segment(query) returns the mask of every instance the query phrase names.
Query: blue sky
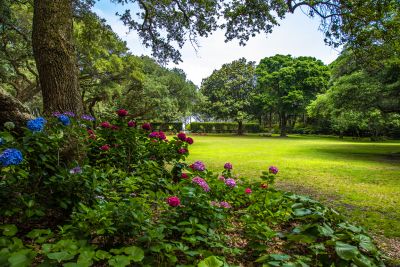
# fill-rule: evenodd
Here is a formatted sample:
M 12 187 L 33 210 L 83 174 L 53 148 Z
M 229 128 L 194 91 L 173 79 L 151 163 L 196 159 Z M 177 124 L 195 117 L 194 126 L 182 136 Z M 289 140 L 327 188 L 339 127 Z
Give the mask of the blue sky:
M 310 19 L 299 10 L 294 14 L 288 14 L 279 27 L 275 27 L 273 33 L 268 35 L 261 34 L 251 39 L 245 47 L 239 46 L 238 41 L 232 41 L 228 43 L 224 42 L 224 31 L 217 31 L 207 38 L 199 38 L 200 47 L 197 52 L 194 49 L 189 43 L 185 45 L 181 51 L 183 62 L 178 65 L 170 64 L 167 66 L 180 68 L 185 71 L 189 79 L 193 81 L 196 85 L 200 86 L 202 79 L 208 77 L 214 69 L 219 69 L 224 63 L 228 63 L 239 58 L 244 57 L 257 63 L 263 58 L 277 54 L 290 54 L 294 56 L 312 56 L 322 60 L 327 65 L 337 58 L 339 51 L 324 44 L 323 39 L 323 33 L 318 30 L 319 23 L 319 19 Z M 114 14 L 118 11 L 122 11 L 127 8 L 131 10 L 135 8 L 132 4 L 124 6 L 114 4 L 107 0 L 102 0 L 95 5 L 93 10 L 101 17 L 106 19 L 108 23 L 112 28 L 127 44 L 132 53 L 136 55 L 150 55 L 151 51 L 143 46 L 140 39 L 135 32 L 129 32 Z

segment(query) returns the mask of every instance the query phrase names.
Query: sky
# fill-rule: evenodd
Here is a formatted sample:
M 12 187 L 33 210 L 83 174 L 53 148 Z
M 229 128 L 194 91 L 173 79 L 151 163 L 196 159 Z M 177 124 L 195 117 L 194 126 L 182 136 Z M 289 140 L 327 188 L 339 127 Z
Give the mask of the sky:
M 272 34 L 260 34 L 249 40 L 246 46 L 239 46 L 238 41 L 225 42 L 224 31 L 217 31 L 207 38 L 199 38 L 200 48 L 196 50 L 188 43 L 181 49 L 182 59 L 184 61 L 177 65 L 171 63 L 166 66 L 171 67 L 177 67 L 184 70 L 189 80 L 193 81 L 196 85 L 200 86 L 202 79 L 207 78 L 215 69 L 219 69 L 224 64 L 243 57 L 258 64 L 262 58 L 272 56 L 276 54 L 290 54 L 296 57 L 301 56 L 312 56 L 323 61 L 325 64 L 329 64 L 336 59 L 340 51 L 325 45 L 322 32 L 318 30 L 319 22 L 317 18 L 313 19 L 309 18 L 300 11 L 298 11 L 294 14 L 288 14 L 285 19 L 280 22 L 280 26 L 275 27 Z M 123 6 L 111 3 L 109 0 L 102 0 L 95 5 L 93 9 L 100 17 L 104 18 L 121 39 L 127 42 L 127 46 L 134 55 L 147 55 L 151 56 L 151 49 L 143 46 L 136 32 L 128 30 L 114 13 L 121 12 L 127 8 L 133 9 L 132 5 Z

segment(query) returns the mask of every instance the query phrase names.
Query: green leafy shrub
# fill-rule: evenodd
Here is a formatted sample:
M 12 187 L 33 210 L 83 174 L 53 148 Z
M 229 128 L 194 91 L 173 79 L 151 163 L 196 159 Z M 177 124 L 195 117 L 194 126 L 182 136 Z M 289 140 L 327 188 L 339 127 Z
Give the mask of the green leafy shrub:
M 0 266 L 195 266 L 248 266 L 250 262 L 257 266 L 384 266 L 382 256 L 367 233 L 361 228 L 348 223 L 335 211 L 307 197 L 275 190 L 272 186 L 278 174 L 278 168 L 273 166 L 262 172 L 259 180 L 237 179 L 231 163 L 225 163 L 222 173 L 212 173 L 200 160 L 188 165 L 185 161 L 189 146 L 194 141 L 183 133 L 167 138 L 161 130 L 153 131 L 150 124 L 137 125 L 128 119 L 126 110 L 118 110 L 118 117 L 110 118 L 92 129 L 81 119 L 69 117 L 50 119 L 47 124 L 41 120 L 29 125 L 24 137 L 14 137 L 10 131 L 1 133 L 0 164 L 1 162 L 0 187 L 1 218 L 3 222 L 0 226 Z M 80 161 L 63 161 L 59 156 L 65 147 L 70 147 L 71 140 L 75 140 L 74 146 Z
M 226 122 L 222 123 L 216 122 L 192 122 L 189 126 L 190 131 L 194 133 L 236 133 L 238 129 L 238 124 L 236 123 L 228 123 Z M 243 125 L 245 133 L 246 132 L 253 133 L 257 133 L 261 132 L 261 128 L 259 124 L 255 123 L 244 123 Z

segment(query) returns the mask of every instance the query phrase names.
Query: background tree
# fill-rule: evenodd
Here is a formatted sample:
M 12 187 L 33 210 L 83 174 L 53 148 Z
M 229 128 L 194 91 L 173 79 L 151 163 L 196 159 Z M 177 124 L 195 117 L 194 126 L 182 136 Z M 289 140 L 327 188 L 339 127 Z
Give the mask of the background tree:
M 279 2 L 253 1 L 244 3 L 239 1 L 225 2 L 221 0 L 214 0 L 195 2 L 179 1 L 170 1 L 166 3 L 154 0 L 139 1 L 135 0 L 114 0 L 114 2 L 123 4 L 138 3 L 138 16 L 132 16 L 129 8 L 121 16 L 122 21 L 132 29 L 137 30 L 145 45 L 152 48 L 154 56 L 163 61 L 171 59 L 176 62 L 180 60 L 180 53 L 171 43 L 176 43 L 181 48 L 187 39 L 195 44 L 198 36 L 205 37 L 218 28 L 226 28 L 226 40 L 239 39 L 242 45 L 252 36 L 262 31 L 269 33 L 287 13 L 292 12 L 301 7 L 311 16 L 319 16 L 322 20 L 322 28 L 326 34 L 328 43 L 337 44 L 350 40 L 356 43 L 360 38 L 355 38 L 357 31 L 352 30 L 361 25 L 375 25 L 379 29 L 388 14 L 398 7 L 398 2 L 394 0 L 376 1 L 363 1 L 357 0 L 345 1 L 283 1 Z M 50 112 L 56 109 L 72 109 L 79 112 L 82 108 L 82 103 L 79 92 L 73 36 L 72 19 L 74 14 L 83 14 L 96 1 L 90 0 L 60 0 L 56 1 L 44 0 L 35 0 L 33 27 L 33 49 L 39 73 L 46 111 Z M 2 13 L 7 14 L 9 5 L 12 1 L 2 0 Z M 225 20 L 219 20 L 222 15 Z M 62 38 L 56 33 L 62 33 Z M 9 17 L 3 16 L 5 21 Z
M 245 58 L 241 58 L 228 64 L 224 64 L 219 70 L 215 70 L 209 77 L 203 80 L 200 91 L 207 99 L 205 103 L 206 108 L 204 109 L 205 113 L 217 119 L 224 119 L 238 122 L 238 134 L 243 134 L 243 121 L 251 115 L 251 97 L 255 90 L 255 66 L 254 62 L 247 62 Z
M 286 136 L 288 118 L 291 118 L 292 128 L 296 121 L 296 117 L 300 114 L 304 113 L 306 107 L 314 97 L 315 99 L 317 93 L 325 90 L 328 82 L 329 76 L 328 67 L 324 65 L 321 61 L 311 57 L 302 57 L 294 58 L 289 55 L 277 55 L 262 59 L 256 69 L 258 86 L 260 90 L 269 96 L 272 102 L 270 105 L 279 116 L 280 136 Z
M 143 73 L 143 79 L 141 84 L 134 83 L 130 82 L 124 90 L 121 102 L 122 106 L 127 107 L 135 117 L 146 119 L 158 120 L 164 122 L 182 121 L 185 117 L 189 115 L 198 97 L 197 87 L 190 81 L 186 78 L 186 74 L 181 69 L 168 69 L 159 65 L 152 59 L 148 57 L 141 57 L 140 60 Z
M 331 125 L 331 129 L 337 132 L 342 136 L 346 133 L 355 136 L 360 136 L 361 131 L 375 139 L 384 134 L 388 134 L 396 127 L 399 116 L 400 100 L 399 101 L 400 89 L 399 74 L 400 66 L 397 57 L 387 55 L 388 58 L 382 58 L 383 66 L 371 72 L 370 66 L 358 63 L 354 58 L 356 54 L 350 50 L 346 50 L 342 54 L 336 61 L 331 64 L 332 72 L 332 76 L 329 88 L 324 94 L 318 96 L 316 100 L 312 102 L 308 108 L 308 114 L 315 119 L 315 125 L 321 128 L 321 124 L 327 122 Z M 370 55 L 369 61 L 374 64 L 374 55 Z

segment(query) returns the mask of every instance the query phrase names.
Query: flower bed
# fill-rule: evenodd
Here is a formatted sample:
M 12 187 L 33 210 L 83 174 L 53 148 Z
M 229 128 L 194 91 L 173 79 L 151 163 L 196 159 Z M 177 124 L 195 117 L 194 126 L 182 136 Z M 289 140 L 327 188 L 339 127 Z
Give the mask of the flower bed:
M 128 120 L 128 110 L 118 110 L 114 119 L 98 123 L 98 127 L 93 127 L 92 119 L 87 116 L 77 118 L 73 113 L 55 114 L 54 118 L 39 118 L 28 122 L 24 137 L 15 135 L 12 129 L 0 133 L 0 215 L 3 222 L 0 226 L 0 266 L 62 265 L 67 266 L 238 266 L 367 266 L 380 266 L 384 264 L 380 253 L 369 236 L 362 228 L 349 224 L 337 212 L 307 197 L 275 190 L 272 185 L 280 173 L 276 166 L 266 167 L 257 182 L 238 177 L 234 170 L 234 164 L 226 163 L 220 173 L 212 173 L 201 160 L 189 164 L 184 161 L 194 140 L 182 132 L 169 139 L 161 130 L 154 131 L 151 124 Z

